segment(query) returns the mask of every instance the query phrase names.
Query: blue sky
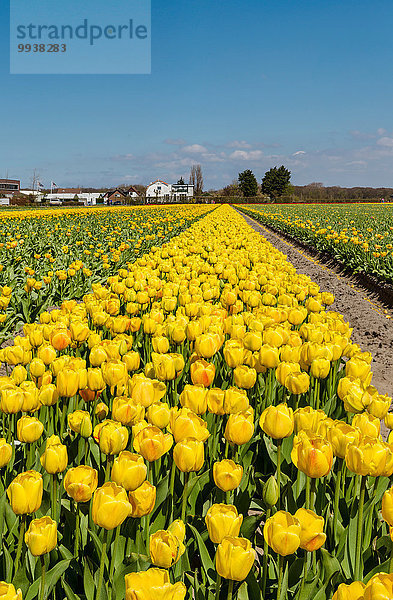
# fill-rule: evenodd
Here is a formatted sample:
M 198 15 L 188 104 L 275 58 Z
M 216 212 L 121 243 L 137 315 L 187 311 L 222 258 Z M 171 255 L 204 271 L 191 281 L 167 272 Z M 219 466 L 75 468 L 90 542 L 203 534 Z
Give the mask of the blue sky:
M 9 0 L 0 1 L 0 177 L 20 178 L 28 186 L 33 169 L 37 169 L 45 186 L 52 179 L 60 186 L 112 186 L 122 183 L 148 183 L 157 178 L 173 181 L 188 176 L 192 163 L 202 164 L 206 188 L 218 188 L 231 182 L 243 169 L 252 168 L 259 181 L 269 167 L 283 163 L 291 170 L 293 183 L 302 185 L 317 180 L 327 185 L 356 185 L 393 186 L 393 13 L 390 0 L 225 0 L 152 0 L 152 75 L 9 75 Z

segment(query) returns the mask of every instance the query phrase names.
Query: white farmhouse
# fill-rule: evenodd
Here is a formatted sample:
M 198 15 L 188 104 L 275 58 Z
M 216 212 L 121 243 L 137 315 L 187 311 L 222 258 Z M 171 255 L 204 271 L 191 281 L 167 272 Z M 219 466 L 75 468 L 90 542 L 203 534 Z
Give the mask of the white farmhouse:
M 161 202 L 159 203 L 168 202 L 186 202 L 192 198 L 194 194 L 194 186 L 187 184 L 169 184 L 161 180 L 156 180 L 147 187 L 146 196 L 147 203 Z

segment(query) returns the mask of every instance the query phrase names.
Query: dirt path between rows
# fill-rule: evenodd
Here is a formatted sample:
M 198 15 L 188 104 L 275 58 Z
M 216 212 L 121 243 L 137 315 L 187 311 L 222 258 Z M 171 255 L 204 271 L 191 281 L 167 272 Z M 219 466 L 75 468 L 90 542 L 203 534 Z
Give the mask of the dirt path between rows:
M 327 264 L 318 260 L 298 245 L 287 241 L 280 236 L 246 215 L 240 213 L 251 227 L 258 232 L 275 247 L 284 253 L 299 273 L 307 275 L 320 286 L 321 291 L 328 291 L 334 293 L 335 299 L 332 309 L 340 312 L 353 328 L 352 340 L 360 345 L 363 350 L 370 351 L 373 357 L 372 367 L 373 373 L 372 383 L 380 393 L 393 397 L 393 318 L 393 307 L 381 303 L 376 294 L 360 287 L 359 283 L 349 276 L 342 274 L 342 269 L 331 261 Z

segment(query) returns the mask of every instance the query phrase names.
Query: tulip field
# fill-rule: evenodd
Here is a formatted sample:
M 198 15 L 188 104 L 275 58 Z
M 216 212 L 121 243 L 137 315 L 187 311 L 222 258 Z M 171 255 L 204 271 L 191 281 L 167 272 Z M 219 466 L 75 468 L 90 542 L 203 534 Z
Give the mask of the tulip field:
M 160 245 L 179 233 L 193 222 L 209 211 L 211 207 L 177 207 L 159 208 L 142 207 L 134 208 L 95 208 L 88 211 L 82 208 L 73 208 L 58 210 L 23 210 L 16 212 L 0 211 L 0 277 L 4 288 L 0 298 L 0 323 L 2 327 L 0 341 L 4 341 L 9 333 L 20 323 L 34 321 L 40 312 L 67 299 L 81 300 L 84 294 L 91 290 L 92 283 L 100 282 L 143 255 L 156 245 Z
M 363 204 L 337 205 L 326 204 L 302 205 L 249 205 L 241 207 L 245 213 L 264 224 L 284 233 L 322 252 L 326 252 L 356 273 L 365 273 L 385 282 L 393 284 L 393 204 L 388 203 L 372 204 Z
M 381 421 L 392 431 L 391 399 L 379 393 L 372 383 L 372 355 L 351 340 L 352 327 L 334 308 L 334 296 L 300 273 L 231 207 L 210 205 L 0 213 L 3 241 L 0 245 L 2 339 L 12 339 L 0 349 L 0 425 L 0 600 L 384 600 L 393 599 L 393 439 L 384 442 L 380 435 Z M 348 242 L 334 239 L 318 233 L 332 213 L 323 212 L 304 229 L 308 235 L 348 249 L 352 257 L 373 254 L 377 231 L 389 231 L 388 217 L 371 219 L 369 237 L 356 224 L 347 226 Z M 284 207 L 247 207 L 249 215 L 276 225 L 290 219 Z M 390 269 L 392 252 L 366 263 Z M 355 220 L 355 208 L 335 207 L 345 218 Z M 299 224 L 298 215 L 305 207 L 295 207 L 292 220 Z M 357 245 L 349 239 L 356 235 L 363 243 Z M 286 225 L 292 236 L 297 225 Z M 364 250 L 367 236 L 370 252 Z

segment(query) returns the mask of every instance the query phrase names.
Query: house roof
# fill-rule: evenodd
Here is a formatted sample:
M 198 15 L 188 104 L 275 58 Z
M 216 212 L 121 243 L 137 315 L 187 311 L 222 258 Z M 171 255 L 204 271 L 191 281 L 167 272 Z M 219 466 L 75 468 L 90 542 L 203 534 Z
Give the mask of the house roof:
M 150 187 L 150 186 L 155 184 L 156 183 L 162 183 L 166 185 L 167 186 L 169 186 L 169 184 L 162 180 L 158 180 L 160 179 L 153 181 L 155 182 L 150 183 L 148 187 Z

